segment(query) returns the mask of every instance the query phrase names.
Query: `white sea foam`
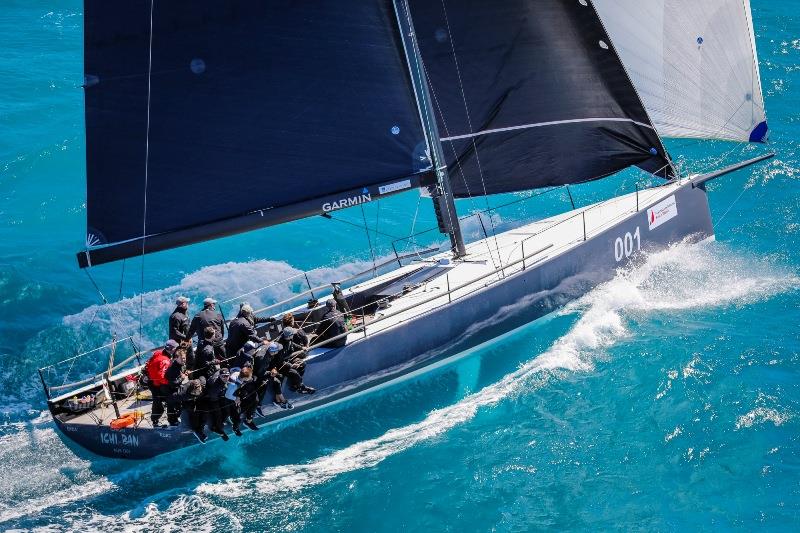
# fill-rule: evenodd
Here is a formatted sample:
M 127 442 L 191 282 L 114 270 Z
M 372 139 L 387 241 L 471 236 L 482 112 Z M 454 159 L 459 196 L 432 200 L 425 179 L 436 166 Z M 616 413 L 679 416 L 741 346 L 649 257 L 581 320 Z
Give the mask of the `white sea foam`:
M 580 317 L 569 331 L 542 354 L 496 382 L 448 407 L 432 411 L 420 422 L 391 430 L 376 438 L 360 442 L 307 463 L 272 467 L 253 478 L 237 478 L 199 485 L 198 492 L 224 498 L 242 496 L 254 490 L 268 495 L 283 491 L 294 492 L 323 483 L 340 474 L 377 465 L 386 458 L 441 435 L 454 427 L 470 420 L 482 409 L 489 408 L 509 397 L 531 389 L 531 384 L 542 384 L 554 370 L 584 371 L 592 368 L 597 357 L 604 350 L 630 334 L 625 319 L 626 314 L 647 314 L 689 309 L 747 304 L 799 286 L 800 281 L 794 274 L 777 271 L 728 254 L 717 245 L 696 245 L 678 244 L 668 250 L 652 254 L 637 268 L 624 272 L 563 309 L 560 314 L 579 313 Z
M 47 421 L 48 417 L 42 415 L 34 422 L 24 427 L 15 427 L 16 432 L 0 437 L 0 459 L 5 466 L 0 472 L 0 483 L 6 496 L 14 496 L 10 499 L 0 498 L 0 524 L 35 513 L 42 509 L 74 503 L 115 489 L 116 485 L 104 476 L 96 476 L 88 473 L 88 462 L 77 457 L 64 446 L 53 427 L 40 427 L 40 423 Z
M 100 532 L 119 531 L 129 532 L 152 531 L 177 532 L 181 531 L 204 532 L 223 531 L 230 532 L 243 530 L 242 524 L 234 512 L 215 505 L 206 499 L 196 495 L 180 495 L 168 504 L 161 506 L 154 502 L 145 503 L 134 509 L 118 515 L 108 515 L 86 509 L 65 513 L 62 524 L 55 526 L 60 531 Z M 168 495 L 161 498 L 166 499 Z
M 92 305 L 76 314 L 64 317 L 63 324 L 79 332 L 90 324 L 106 334 L 108 340 L 115 331 L 120 338 L 137 331 L 140 321 L 144 326 L 157 325 L 156 335 L 162 334 L 164 318 L 173 310 L 176 297 L 184 294 L 192 299 L 193 310 L 205 296 L 213 296 L 221 301 L 264 288 L 244 298 L 256 308 L 287 298 L 293 293 L 291 285 L 306 285 L 301 271 L 284 262 L 265 260 L 257 260 L 243 263 L 230 262 L 206 267 L 183 277 L 179 284 L 161 289 L 144 293 L 141 297 L 137 295 L 105 305 Z M 308 273 L 312 285 L 318 285 L 341 279 L 369 268 L 371 263 L 356 262 L 336 267 L 322 267 Z M 158 338 L 146 340 L 153 345 L 164 339 Z M 291 283 L 279 283 L 289 278 L 294 278 Z M 237 304 L 233 303 L 226 307 L 228 311 Z
M 758 407 L 738 417 L 735 425 L 735 429 L 749 428 L 755 425 L 770 422 L 776 426 L 780 426 L 790 418 L 789 414 L 777 410 L 772 408 Z
M 759 390 L 757 396 L 754 401 L 754 408 L 742 415 L 738 416 L 735 425 L 735 430 L 739 430 L 763 424 L 769 422 L 777 426 L 781 426 L 792 417 L 792 413 L 779 405 L 779 397 L 760 391 Z

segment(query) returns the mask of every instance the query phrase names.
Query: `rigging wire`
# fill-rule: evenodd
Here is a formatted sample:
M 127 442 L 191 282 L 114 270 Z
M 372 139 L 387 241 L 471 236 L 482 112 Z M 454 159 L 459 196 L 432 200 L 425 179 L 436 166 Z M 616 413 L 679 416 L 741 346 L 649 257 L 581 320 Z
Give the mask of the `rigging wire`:
M 742 189 L 739 194 L 736 198 L 729 206 L 725 212 L 719 218 L 712 226 L 716 229 L 725 217 L 731 210 L 737 202 L 741 199 L 743 195 L 749 188 L 745 186 Z
M 103 304 L 108 304 L 108 301 L 96 282 L 90 273 L 88 268 L 83 270 L 99 295 L 101 297 Z
M 124 281 L 125 269 L 126 260 L 127 259 L 123 258 L 121 272 L 119 289 L 118 300 L 122 300 L 123 290 L 123 285 Z
M 464 105 L 467 121 L 470 133 L 475 132 L 471 121 L 471 116 L 463 85 L 461 73 L 457 56 L 454 45 L 453 38 L 449 22 L 445 0 L 441 0 L 442 7 L 448 34 L 455 67 L 459 83 L 459 87 Z M 477 143 L 474 136 L 471 139 L 483 190 L 483 195 L 487 208 L 487 212 L 491 208 L 489 203 L 487 190 L 477 147 Z M 493 236 L 500 266 L 502 267 L 502 259 L 500 255 L 499 244 L 497 239 L 496 230 L 493 217 L 490 213 L 488 218 L 491 224 Z
M 366 226 L 344 219 L 333 217 L 331 214 L 327 213 L 320 216 L 326 219 L 339 222 L 362 229 L 364 229 Z M 394 240 L 398 240 L 403 238 L 397 236 L 380 231 L 374 230 L 376 234 L 379 234 Z
M 375 232 L 375 244 L 376 250 L 378 247 L 378 229 L 380 221 L 380 216 L 382 203 L 379 201 L 377 202 L 376 217 L 376 221 L 374 230 Z
M 418 194 L 418 199 L 415 210 L 410 231 L 410 238 L 408 239 L 408 243 L 403 252 L 407 251 L 410 246 L 414 245 L 414 250 L 418 258 L 421 259 L 421 258 L 418 252 L 418 244 L 417 244 L 414 232 L 416 224 L 418 217 L 420 205 L 421 204 L 422 194 Z
M 374 271 L 376 267 L 376 260 L 369 229 L 367 223 L 366 216 L 363 204 L 360 204 L 362 216 L 364 221 L 364 227 L 366 234 L 370 250 L 371 258 L 372 258 L 373 270 Z
M 486 212 L 478 209 L 474 197 L 471 193 L 464 171 L 463 167 L 456 151 L 453 141 L 449 141 L 449 145 L 453 155 L 456 166 L 463 182 L 469 199 L 475 212 Z M 451 136 L 449 128 L 444 114 L 439 103 L 433 84 L 429 84 L 429 90 L 434 104 L 439 112 L 444 130 L 447 137 Z M 490 246 L 488 240 L 484 240 L 493 265 L 496 269 L 497 266 Z M 427 70 L 424 65 L 422 67 L 425 72 L 427 78 Z M 474 212 L 473 214 L 469 216 L 474 216 Z
M 145 251 L 147 219 L 147 199 L 149 171 L 149 141 L 150 127 L 151 93 L 152 55 L 153 33 L 153 24 L 154 0 L 150 0 L 150 18 L 149 22 L 150 26 L 148 58 L 147 97 L 145 166 L 144 176 L 145 180 L 144 186 L 143 209 L 142 250 L 141 261 L 141 276 L 139 320 L 139 337 L 142 338 L 143 320 L 143 305 L 144 289 L 145 267 Z

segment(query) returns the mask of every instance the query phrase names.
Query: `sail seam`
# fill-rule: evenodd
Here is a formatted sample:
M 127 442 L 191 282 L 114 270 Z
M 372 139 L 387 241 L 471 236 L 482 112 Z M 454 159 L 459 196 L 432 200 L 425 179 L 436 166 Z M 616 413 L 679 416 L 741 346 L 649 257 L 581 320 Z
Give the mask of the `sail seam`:
M 655 130 L 652 125 L 644 123 L 627 118 L 585 118 L 581 119 L 571 119 L 528 124 L 483 130 L 473 133 L 440 138 L 442 142 L 447 141 L 451 141 L 475 137 L 489 134 L 542 127 L 566 124 L 594 122 L 629 122 L 644 127 Z

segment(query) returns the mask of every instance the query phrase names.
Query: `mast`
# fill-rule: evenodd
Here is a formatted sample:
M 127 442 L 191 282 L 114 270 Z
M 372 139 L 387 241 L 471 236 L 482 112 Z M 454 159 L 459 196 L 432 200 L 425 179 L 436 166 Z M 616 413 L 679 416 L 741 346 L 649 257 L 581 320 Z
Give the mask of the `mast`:
M 456 258 L 466 256 L 466 250 L 454 202 L 454 198 L 448 173 L 428 84 L 411 17 L 408 0 L 393 0 L 402 40 L 417 103 L 433 166 L 436 171 L 437 183 L 429 188 L 434 202 L 434 207 L 440 231 L 449 235 L 451 243 L 451 248 Z

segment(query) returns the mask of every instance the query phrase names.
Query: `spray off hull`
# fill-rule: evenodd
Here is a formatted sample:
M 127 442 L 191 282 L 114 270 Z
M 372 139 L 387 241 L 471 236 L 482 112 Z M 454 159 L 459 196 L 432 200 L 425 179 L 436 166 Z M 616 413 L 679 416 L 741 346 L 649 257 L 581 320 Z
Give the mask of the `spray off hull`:
M 304 380 L 319 390 L 314 396 L 290 399 L 296 400 L 294 410 L 273 410 L 257 422 L 262 426 L 298 416 L 370 391 L 446 360 L 539 318 L 584 294 L 598 284 L 613 278 L 618 269 L 635 260 L 640 252 L 663 249 L 674 243 L 688 239 L 699 241 L 713 236 L 713 227 L 705 187 L 688 182 L 670 190 L 614 222 L 563 252 L 538 260 L 534 264 L 509 273 L 449 302 L 365 337 L 349 340 L 346 346 L 309 359 Z M 143 459 L 199 443 L 186 424 L 176 429 L 129 428 L 115 431 L 104 425 L 77 425 L 54 418 L 64 436 L 87 450 L 102 456 L 136 459 Z M 211 433 L 209 443 L 219 438 Z M 235 440 L 224 445 L 235 445 Z

